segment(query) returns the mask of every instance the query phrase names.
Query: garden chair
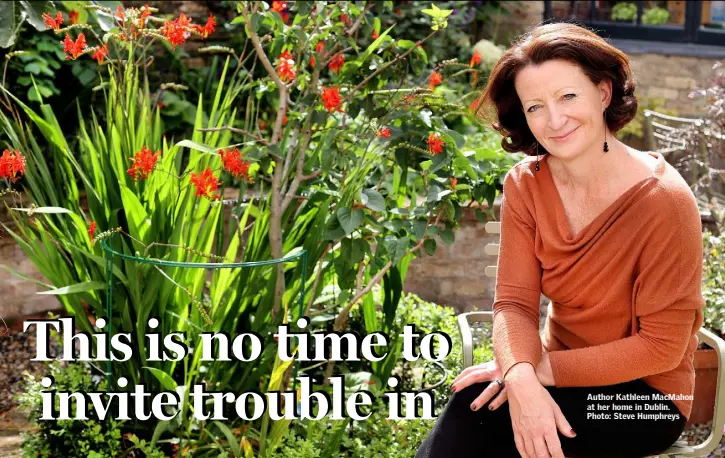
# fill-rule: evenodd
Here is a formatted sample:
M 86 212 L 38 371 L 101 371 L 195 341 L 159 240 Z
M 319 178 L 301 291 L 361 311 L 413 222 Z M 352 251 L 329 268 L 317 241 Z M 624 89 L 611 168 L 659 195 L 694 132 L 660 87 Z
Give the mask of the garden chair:
M 705 119 L 676 117 L 644 109 L 644 132 L 648 149 L 662 154 L 669 163 L 674 164 L 681 158 L 687 159 L 687 155 L 700 153 L 701 158 L 706 157 L 706 151 L 701 150 L 706 143 L 698 140 L 698 145 L 694 145 L 688 142 L 688 138 L 698 138 L 704 134 Z M 694 161 L 690 161 L 690 185 L 698 180 L 698 168 Z M 695 129 L 694 135 L 684 134 L 689 129 Z
M 723 435 L 723 429 L 725 421 L 725 341 L 705 328 L 701 328 L 698 334 L 698 338 L 716 351 L 719 359 L 718 370 L 718 381 L 715 400 L 713 424 L 711 433 L 705 441 L 699 444 L 691 446 L 685 441 L 676 441 L 665 453 L 655 456 L 661 458 L 697 457 L 705 456 L 718 446 Z M 472 330 L 480 330 L 486 322 L 493 324 L 493 311 L 464 313 L 457 316 L 458 324 L 462 339 L 463 353 L 463 368 L 470 367 L 473 363 L 473 346 L 474 340 Z M 486 232 L 492 234 L 500 234 L 500 222 L 488 222 L 485 226 Z M 485 246 L 485 253 L 494 256 L 499 256 L 499 244 L 492 243 Z M 486 266 L 484 275 L 496 279 L 497 266 Z

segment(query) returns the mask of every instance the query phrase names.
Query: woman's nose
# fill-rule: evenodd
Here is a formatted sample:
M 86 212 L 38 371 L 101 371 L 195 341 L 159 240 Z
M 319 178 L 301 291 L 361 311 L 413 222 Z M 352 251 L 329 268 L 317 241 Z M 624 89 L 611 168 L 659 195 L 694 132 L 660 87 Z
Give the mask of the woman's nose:
M 561 130 L 567 122 L 567 116 L 564 110 L 558 107 L 554 107 L 549 109 L 549 125 L 550 135 L 558 135 L 562 134 Z

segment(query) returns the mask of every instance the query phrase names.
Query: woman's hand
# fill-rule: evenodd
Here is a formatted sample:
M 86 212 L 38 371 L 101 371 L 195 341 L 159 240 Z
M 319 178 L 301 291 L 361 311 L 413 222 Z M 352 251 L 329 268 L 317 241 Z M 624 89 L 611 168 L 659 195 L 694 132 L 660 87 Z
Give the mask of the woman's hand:
M 475 383 L 490 381 L 498 379 L 502 381 L 502 373 L 495 359 L 485 363 L 464 369 L 454 380 L 451 385 L 451 390 L 455 392 L 459 391 Z M 471 405 L 472 410 L 477 410 L 484 405 L 496 395 L 495 399 L 489 404 L 489 409 L 494 410 L 505 403 L 508 399 L 506 386 L 499 388 L 498 384 L 490 384 L 476 399 Z M 555 386 L 548 353 L 545 350 L 536 369 L 536 375 L 542 386 Z
M 497 380 L 502 380 L 502 373 L 495 359 L 482 364 L 466 368 L 455 378 L 450 388 L 454 392 L 460 391 L 469 386 L 475 383 Z M 506 402 L 506 387 L 500 388 L 498 384 L 491 383 L 474 401 L 471 405 L 471 409 L 475 411 L 480 408 L 496 395 L 499 395 L 489 405 L 489 409 L 493 410 Z
M 511 368 L 508 372 L 505 380 L 509 404 L 509 408 L 514 434 L 514 438 L 517 449 L 523 458 L 536 458 L 543 457 L 564 458 L 557 432 L 557 428 L 564 435 L 568 437 L 575 437 L 576 435 L 558 406 L 549 393 L 541 384 L 532 365 L 527 363 L 520 363 Z

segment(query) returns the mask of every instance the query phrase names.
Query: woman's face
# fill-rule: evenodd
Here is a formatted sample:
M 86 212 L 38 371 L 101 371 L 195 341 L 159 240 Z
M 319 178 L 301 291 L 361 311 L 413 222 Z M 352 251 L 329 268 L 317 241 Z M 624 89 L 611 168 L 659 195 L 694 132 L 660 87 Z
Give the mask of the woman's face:
M 593 84 L 578 66 L 567 61 L 558 59 L 547 61 L 539 65 L 530 65 L 518 72 L 514 82 L 529 128 L 542 146 L 554 156 L 564 159 L 571 159 L 584 154 L 598 144 L 600 148 L 604 140 L 604 123 L 603 112 L 609 103 L 612 84 L 604 80 L 597 85 Z

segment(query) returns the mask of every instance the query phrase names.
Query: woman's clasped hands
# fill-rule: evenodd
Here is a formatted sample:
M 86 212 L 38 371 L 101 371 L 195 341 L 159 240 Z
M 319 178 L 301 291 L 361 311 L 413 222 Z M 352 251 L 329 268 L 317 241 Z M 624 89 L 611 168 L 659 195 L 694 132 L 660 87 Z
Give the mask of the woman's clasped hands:
M 489 410 L 494 410 L 508 400 L 510 404 L 509 409 L 517 449 L 523 458 L 534 458 L 545 457 L 564 458 L 560 441 L 557 434 L 557 429 L 564 435 L 573 439 L 576 435 L 557 404 L 543 385 L 554 385 L 548 364 L 548 355 L 543 354 L 541 363 L 536 371 L 530 363 L 517 364 L 508 371 L 502 388 L 499 383 L 490 383 L 472 403 L 470 408 L 475 411 L 479 409 L 492 399 L 489 405 Z M 501 370 L 495 360 L 467 368 L 456 377 L 451 386 L 452 391 L 457 392 L 472 384 L 503 379 Z

